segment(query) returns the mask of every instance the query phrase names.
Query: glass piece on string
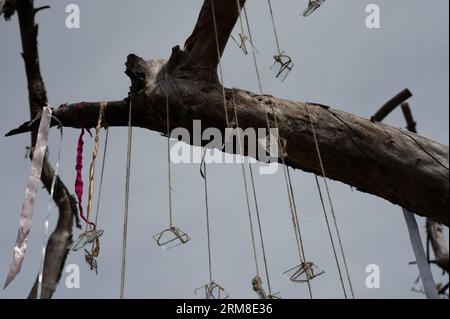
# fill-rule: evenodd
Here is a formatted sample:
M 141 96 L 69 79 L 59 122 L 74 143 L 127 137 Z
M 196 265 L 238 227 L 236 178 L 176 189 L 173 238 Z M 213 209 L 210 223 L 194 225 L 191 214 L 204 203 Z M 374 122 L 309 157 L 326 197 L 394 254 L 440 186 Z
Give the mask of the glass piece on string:
M 245 34 L 239 33 L 239 42 L 232 34 L 231 37 L 232 39 L 236 44 L 243 52 L 246 55 L 248 55 L 248 45 L 249 45 L 254 49 L 256 53 L 260 53 L 250 40 Z
M 93 229 L 84 232 L 80 235 L 78 239 L 73 243 L 72 248 L 73 251 L 77 251 L 81 249 L 88 244 L 99 238 L 99 237 L 103 235 L 104 231 L 100 230 Z
M 325 0 L 309 0 L 308 6 L 304 11 L 302 15 L 305 17 L 309 16 L 310 15 L 316 10 L 323 4 Z
M 282 80 L 280 81 L 284 81 L 288 74 L 290 73 L 294 66 L 292 59 L 283 51 L 282 52 L 274 56 L 274 62 L 270 69 L 271 69 L 274 74 L 275 74 L 277 79 L 278 78 Z
M 96 259 L 93 254 L 92 254 L 87 250 L 86 249 L 84 250 L 85 254 L 85 259 L 89 266 L 90 266 L 90 270 L 95 271 L 96 274 L 98 274 L 98 264 Z
M 229 298 L 229 294 L 225 291 L 223 287 L 216 283 L 216 282 L 213 281 L 209 283 L 196 289 L 195 288 L 194 294 L 195 294 L 202 297 L 206 299 L 225 299 Z
M 301 264 L 290 269 L 283 273 L 283 275 L 288 276 L 289 276 L 289 279 L 293 282 L 300 283 L 304 283 L 317 277 L 325 273 L 326 272 L 322 270 L 311 262 L 302 262 Z
M 163 248 L 164 249 L 170 249 L 182 244 L 186 244 L 190 239 L 190 237 L 176 226 L 171 226 L 173 227 L 168 228 L 153 236 L 154 240 L 156 241 L 157 245 Z

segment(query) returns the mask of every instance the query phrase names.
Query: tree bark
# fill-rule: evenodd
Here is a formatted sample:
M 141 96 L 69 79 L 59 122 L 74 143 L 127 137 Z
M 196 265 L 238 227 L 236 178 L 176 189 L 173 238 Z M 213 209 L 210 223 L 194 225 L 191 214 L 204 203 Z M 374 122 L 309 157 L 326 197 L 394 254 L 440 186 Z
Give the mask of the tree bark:
M 413 133 L 313 103 L 294 102 L 240 90 L 226 89 L 228 114 L 233 114 L 232 93 L 236 103 L 239 125 L 242 129 L 253 128 L 266 128 L 265 116 L 269 103 L 273 104 L 279 127 L 279 135 L 287 140 L 287 152 L 286 165 L 320 175 L 320 170 L 311 130 L 310 120 L 314 123 L 326 171 L 328 177 L 353 186 L 364 192 L 374 194 L 419 214 L 448 225 L 448 147 Z M 193 133 L 193 120 L 201 120 L 202 128 L 215 127 L 224 131 L 226 127 L 221 87 L 218 81 L 191 80 L 184 71 L 180 77 L 173 63 L 186 53 L 175 47 L 168 63 L 160 60 L 146 62 L 134 55 L 128 57 L 126 72 L 132 80 L 131 96 L 133 105 L 132 125 L 166 134 L 165 97 L 162 91 L 169 92 L 171 115 L 171 127 L 182 127 Z M 54 113 L 65 126 L 90 128 L 95 126 L 100 103 L 79 103 L 71 105 L 63 105 Z M 110 102 L 105 115 L 110 126 L 127 126 L 129 100 Z M 20 128 L 9 133 L 10 135 L 36 128 L 36 124 L 25 123 Z M 164 81 L 166 68 L 168 68 L 168 80 Z M 306 109 L 311 112 L 311 120 Z M 271 124 L 274 119 L 270 113 Z
M 274 106 L 274 114 L 268 114 L 271 126 L 276 116 L 281 136 L 287 141 L 287 152 L 286 165 L 321 175 L 311 129 L 311 122 L 314 123 L 325 167 L 328 177 L 356 187 L 361 191 L 376 195 L 448 226 L 448 180 L 449 147 L 414 134 L 315 103 L 306 103 L 290 101 L 237 89 L 226 89 L 226 107 L 229 114 L 233 114 L 233 99 L 236 104 L 240 128 L 266 128 L 266 113 Z M 217 76 L 217 65 L 239 15 L 236 0 L 205 0 L 192 35 L 187 39 L 184 49 L 174 47 L 169 61 L 159 60 L 146 61 L 134 55 L 129 55 L 126 64 L 126 73 L 131 79 L 130 96 L 124 100 L 109 102 L 105 115 L 109 126 L 127 126 L 130 98 L 133 105 L 132 125 L 166 134 L 166 98 L 162 92 L 168 93 L 171 112 L 170 127 L 184 127 L 192 134 L 193 120 L 201 120 L 203 128 L 215 127 L 225 131 L 226 125 L 221 86 Z M 39 70 L 36 39 L 38 28 L 34 25 L 33 0 L 6 0 L 9 4 L 17 2 L 22 9 L 20 21 L 29 89 L 32 118 L 39 119 L 39 111 L 47 100 L 44 86 Z M 77 212 L 72 200 L 64 186 L 58 183 L 54 196 L 59 198 L 60 218 L 57 229 L 50 239 L 45 264 L 45 271 L 53 270 L 43 279 L 49 283 L 48 296 L 53 292 L 62 268 L 67 251 L 66 244 L 70 239 L 72 221 L 71 217 Z M 95 128 L 101 103 L 81 103 L 62 105 L 53 113 L 65 126 L 77 128 Z M 12 135 L 31 131 L 36 132 L 38 121 L 29 121 L 6 135 Z M 213 26 L 213 13 L 216 19 L 218 35 L 217 40 Z M 45 184 L 53 174 L 46 169 L 47 179 L 43 178 Z M 241 7 L 245 5 L 245 0 L 239 0 Z M 35 286 L 29 296 L 35 296 Z M 49 256 L 56 257 L 52 263 Z
M 443 230 L 440 224 L 434 221 L 427 217 L 426 221 L 427 241 L 428 246 L 428 239 L 431 243 L 431 244 L 435 258 L 434 263 L 440 267 L 444 271 L 449 272 L 449 254 L 446 241 L 443 232 Z M 406 121 L 408 130 L 414 133 L 418 133 L 416 128 L 417 124 L 414 119 L 412 113 L 411 109 L 408 103 L 401 103 L 402 112 Z M 445 292 L 446 289 L 442 290 Z M 442 289 L 439 293 L 441 293 Z
M 227 109 L 229 114 L 233 114 L 232 94 L 236 104 L 240 128 L 266 128 L 266 113 L 272 104 L 279 127 L 280 136 L 287 140 L 287 153 L 286 164 L 292 167 L 319 174 L 320 170 L 312 135 L 310 121 L 314 123 L 328 177 L 353 186 L 364 192 L 374 194 L 419 214 L 448 225 L 449 191 L 448 169 L 449 151 L 447 146 L 406 131 L 317 104 L 290 101 L 237 89 L 226 89 Z M 131 98 L 133 105 L 132 125 L 160 132 L 166 134 L 166 100 L 163 92 L 168 93 L 171 113 L 170 127 L 184 127 L 192 133 L 193 120 L 200 120 L 204 128 L 215 127 L 224 131 L 226 127 L 221 85 L 217 76 L 217 64 L 239 15 L 236 0 L 205 0 L 196 25 L 183 50 L 177 46 L 172 49 L 172 55 L 168 61 L 160 60 L 145 61 L 133 54 L 129 55 L 126 64 L 126 73 L 131 79 Z M 98 116 L 100 103 L 79 103 L 70 105 L 63 105 L 54 113 L 65 126 L 80 128 L 94 127 Z M 127 100 L 111 102 L 106 112 L 106 119 L 111 126 L 127 126 L 129 106 Z M 37 129 L 36 120 L 34 124 L 26 123 L 6 135 L 11 135 Z M 218 36 L 216 43 L 213 20 L 213 12 L 216 16 Z M 307 107 L 312 114 L 309 119 Z M 245 1 L 241 0 L 239 4 L 244 5 Z M 274 117 L 270 114 L 272 125 Z
M 34 0 L 6 0 L 1 11 L 7 20 L 17 11 L 19 22 L 23 51 L 22 55 L 25 65 L 27 79 L 29 99 L 29 106 L 31 118 L 39 114 L 47 102 L 47 96 L 45 86 L 40 71 L 39 58 L 37 46 L 38 27 L 35 22 L 35 14 L 43 8 L 34 8 Z M 43 272 L 43 279 L 41 295 L 41 299 L 47 299 L 52 297 L 60 278 L 68 251 L 67 247 L 71 243 L 73 222 L 77 215 L 76 201 L 61 180 L 58 178 L 55 184 L 53 199 L 57 206 L 59 211 L 59 215 L 57 225 L 50 237 L 47 243 Z M 49 193 L 54 175 L 54 171 L 46 156 L 44 162 L 43 169 L 41 175 L 41 181 Z M 37 297 L 37 278 L 28 297 L 33 299 Z M 37 131 L 32 131 L 31 136 L 31 144 L 34 148 L 37 136 Z

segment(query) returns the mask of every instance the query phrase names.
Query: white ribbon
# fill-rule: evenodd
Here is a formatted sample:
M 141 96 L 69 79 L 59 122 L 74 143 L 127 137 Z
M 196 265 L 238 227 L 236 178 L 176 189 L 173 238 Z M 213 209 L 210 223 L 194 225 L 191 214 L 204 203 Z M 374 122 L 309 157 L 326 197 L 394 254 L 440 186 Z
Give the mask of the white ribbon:
M 37 299 L 41 299 L 42 295 L 43 274 L 45 261 L 47 244 L 49 233 L 49 228 L 50 216 L 53 206 L 54 198 L 53 200 L 55 187 L 58 176 L 61 158 L 61 154 L 63 138 L 63 128 L 61 123 L 60 130 L 60 140 L 58 152 L 57 161 L 55 165 L 54 174 L 51 185 L 50 190 L 50 196 L 47 208 L 47 212 L 44 223 L 44 237 L 43 244 L 41 252 L 41 261 L 39 273 L 38 278 Z
M 13 250 L 13 256 L 10 267 L 3 290 L 14 280 L 14 279 L 21 269 L 27 246 L 27 242 L 32 223 L 32 219 L 38 185 L 39 185 L 42 169 L 48 141 L 48 135 L 51 122 L 52 110 L 48 107 L 44 107 L 42 112 L 40 124 L 38 132 L 36 144 L 34 150 L 28 182 L 25 194 L 25 197 L 20 217 L 20 221 L 16 243 Z
M 424 290 L 427 299 L 438 299 L 438 294 L 436 286 L 431 271 L 430 266 L 423 247 L 417 222 L 413 213 L 408 210 L 403 208 L 403 212 L 404 216 L 407 226 L 411 243 L 414 253 L 418 267 Z

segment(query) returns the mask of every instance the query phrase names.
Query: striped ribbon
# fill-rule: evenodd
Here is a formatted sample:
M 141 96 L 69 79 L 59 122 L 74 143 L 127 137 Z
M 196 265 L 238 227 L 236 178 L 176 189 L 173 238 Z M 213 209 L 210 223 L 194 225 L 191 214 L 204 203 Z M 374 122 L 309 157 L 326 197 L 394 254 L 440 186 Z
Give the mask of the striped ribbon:
M 50 217 L 53 206 L 54 199 L 53 199 L 56 181 L 57 181 L 58 177 L 59 170 L 61 158 L 61 154 L 63 138 L 63 128 L 60 124 L 60 142 L 58 152 L 57 161 L 55 165 L 54 175 L 52 181 L 50 192 L 50 196 L 47 208 L 47 212 L 44 224 L 44 239 L 42 248 L 41 253 L 41 261 L 39 273 L 38 278 L 37 299 L 41 299 L 42 295 L 43 272 L 44 268 L 48 236 L 49 236 L 49 225 Z
M 20 217 L 20 222 L 16 242 L 13 251 L 13 256 L 3 290 L 12 282 L 21 269 L 27 247 L 27 243 L 31 228 L 36 196 L 39 183 L 44 162 L 48 140 L 48 135 L 51 122 L 52 114 L 50 107 L 44 107 L 42 113 L 38 133 L 33 155 L 25 196 Z

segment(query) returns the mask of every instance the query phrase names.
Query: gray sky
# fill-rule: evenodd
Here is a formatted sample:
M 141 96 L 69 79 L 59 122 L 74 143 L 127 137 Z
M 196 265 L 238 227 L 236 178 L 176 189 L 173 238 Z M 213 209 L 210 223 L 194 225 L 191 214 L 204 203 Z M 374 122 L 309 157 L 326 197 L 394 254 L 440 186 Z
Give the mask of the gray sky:
M 292 56 L 296 67 L 283 84 L 275 79 L 269 69 L 275 46 L 267 4 L 261 0 L 248 0 L 248 11 L 266 93 L 294 100 L 319 102 L 368 118 L 381 104 L 407 86 L 415 95 L 410 101 L 421 134 L 448 145 L 449 86 L 448 1 L 395 0 L 354 0 L 326 1 L 322 8 L 306 20 L 298 15 L 308 1 L 272 0 L 282 48 Z M 127 54 L 134 53 L 146 59 L 167 58 L 173 45 L 184 44 L 196 21 L 203 0 L 61 1 L 37 1 L 36 5 L 50 4 L 52 8 L 38 14 L 41 66 L 51 105 L 70 102 L 123 99 L 128 93 L 129 80 L 123 72 Z M 173 166 L 175 223 L 190 235 L 192 240 L 189 244 L 167 251 L 157 248 L 151 236 L 167 226 L 167 196 L 166 140 L 155 133 L 140 129 L 134 129 L 127 268 L 126 296 L 130 298 L 194 298 L 193 290 L 208 281 L 203 186 L 197 163 Z M 407 265 L 414 259 L 401 209 L 377 197 L 352 191 L 347 185 L 332 181 L 331 189 L 350 270 L 357 298 L 424 298 L 410 290 L 418 274 L 417 267 Z M 213 164 L 208 167 L 213 249 L 214 278 L 235 298 L 255 298 L 250 282 L 255 275 L 240 165 Z M 64 273 L 55 298 L 118 298 L 119 292 L 121 241 L 127 132 L 125 128 L 114 128 L 110 130 L 109 150 L 99 227 L 106 230 L 101 240 L 98 277 L 89 270 L 81 253 L 70 253 L 66 264 L 79 264 L 81 271 L 81 288 L 66 289 Z M 277 175 L 256 177 L 273 291 L 280 291 L 283 298 L 307 298 L 307 286 L 294 284 L 280 274 L 298 262 L 283 178 L 280 169 Z M 311 282 L 315 298 L 341 298 L 342 294 L 313 176 L 296 170 L 293 180 L 307 256 L 327 273 Z M 29 135 L 0 139 L 1 156 L 0 161 L 2 213 L 0 217 L 0 279 L 5 278 L 9 265 L 30 164 L 24 157 Z M 15 15 L 11 22 L 0 21 L 1 56 L 0 61 L 0 130 L 3 134 L 29 118 L 26 84 L 17 19 Z M 0 293 L 0 298 L 22 298 L 26 296 L 37 274 L 43 237 L 43 222 L 49 195 L 40 189 L 27 253 L 22 272 L 8 289 Z M 258 91 L 252 60 L 230 42 L 223 57 L 225 86 Z M 67 186 L 74 189 L 77 130 L 66 128 L 62 150 L 61 175 Z M 381 9 L 381 30 L 368 30 L 365 25 L 365 8 L 368 3 L 378 3 Z M 81 7 L 81 29 L 71 31 L 65 27 L 65 6 L 74 2 Z M 369 264 L 379 264 L 381 271 L 381 289 L 367 289 L 365 267 Z M 84 179 L 86 183 L 93 141 L 86 135 Z M 58 132 L 53 129 L 50 144 L 51 157 L 55 160 L 58 147 Z M 401 113 L 398 109 L 386 122 L 394 126 L 405 126 Z M 433 267 L 436 281 L 449 280 Z M 58 214 L 55 209 L 52 214 L 52 228 Z M 418 219 L 423 232 L 423 219 Z

